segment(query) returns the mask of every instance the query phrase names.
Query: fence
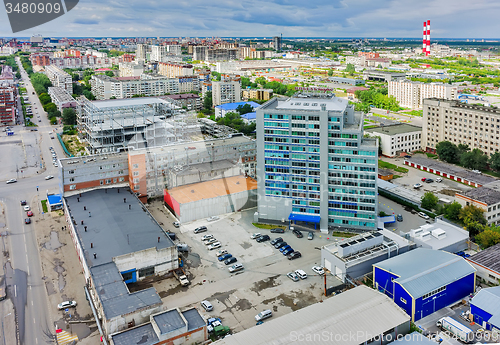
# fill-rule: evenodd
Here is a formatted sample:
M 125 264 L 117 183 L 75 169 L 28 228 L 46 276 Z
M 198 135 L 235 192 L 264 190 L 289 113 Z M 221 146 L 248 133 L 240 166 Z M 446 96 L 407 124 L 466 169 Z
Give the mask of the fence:
M 58 133 L 56 133 L 58 139 L 66 155 L 70 157 L 74 157 L 74 155 L 69 152 L 66 147 L 64 143 L 60 134 Z

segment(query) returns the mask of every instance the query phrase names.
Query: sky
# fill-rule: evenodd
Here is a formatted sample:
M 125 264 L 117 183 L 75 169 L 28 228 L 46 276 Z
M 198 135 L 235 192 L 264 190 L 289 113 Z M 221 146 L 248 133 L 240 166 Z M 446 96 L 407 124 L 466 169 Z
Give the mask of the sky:
M 281 34 L 285 37 L 370 37 L 386 38 L 397 37 L 418 38 L 422 37 L 423 20 L 431 20 L 431 38 L 500 38 L 500 1 L 496 0 L 311 0 L 178 0 L 174 1 L 128 0 L 80 0 L 75 8 L 62 16 L 39 26 L 13 34 L 5 11 L 0 11 L 0 37 L 28 37 L 35 33 L 48 37 L 213 37 L 268 37 Z

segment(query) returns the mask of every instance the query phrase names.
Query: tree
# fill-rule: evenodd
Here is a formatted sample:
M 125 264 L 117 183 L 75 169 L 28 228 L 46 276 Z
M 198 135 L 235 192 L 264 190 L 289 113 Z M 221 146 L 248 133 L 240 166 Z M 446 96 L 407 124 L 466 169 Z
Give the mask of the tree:
M 47 104 L 51 102 L 51 98 L 47 93 L 43 93 L 39 95 L 39 99 L 42 105 L 43 105 Z
M 500 153 L 498 152 L 496 152 L 490 157 L 489 162 L 490 168 L 496 171 L 500 171 Z
M 436 196 L 435 196 L 433 192 L 426 192 L 421 201 L 421 207 L 427 210 L 431 210 L 435 208 L 439 200 L 440 199 Z
M 72 108 L 65 108 L 63 111 L 62 118 L 63 116 L 63 123 L 66 125 L 75 125 L 76 123 L 76 111 Z
M 266 85 L 267 81 L 265 77 L 259 77 L 255 79 L 255 81 L 258 85 L 259 84 L 264 87 Z
M 204 103 L 204 108 L 208 110 L 212 110 L 213 103 L 212 96 L 212 91 L 207 91 L 204 98 L 203 105 Z
M 46 113 L 51 113 L 57 111 L 57 107 L 54 103 L 50 102 L 46 104 L 43 107 L 44 111 L 48 112 Z
M 20 72 L 18 70 L 15 75 L 15 76 L 17 79 L 21 79 L 21 77 L 22 77 Z
M 441 141 L 443 142 L 439 142 L 436 146 L 436 151 L 440 159 L 449 163 L 454 163 L 458 161 L 458 150 L 457 146 L 452 143 L 448 141 Z
M 473 205 L 470 205 L 463 208 L 459 211 L 459 218 L 465 225 L 470 234 L 471 237 L 476 235 L 484 229 L 484 227 L 487 223 L 483 213 L 484 211 L 480 208 Z
M 482 249 L 485 249 L 496 244 L 500 243 L 500 230 L 498 227 L 492 226 L 493 227 L 488 227 L 482 232 L 476 235 L 475 238 L 476 242 L 479 244 Z
M 349 64 L 346 65 L 346 69 L 345 70 L 349 75 L 353 76 L 355 71 L 355 67 L 354 65 L 349 63 Z
M 111 71 L 107 71 L 106 70 L 105 75 L 110 77 L 114 77 L 114 73 Z
M 452 221 L 456 221 L 459 220 L 459 216 L 462 205 L 455 201 L 453 203 L 446 205 L 444 205 L 444 211 L 443 213 L 445 217 L 446 218 Z
M 240 115 L 243 115 L 247 113 L 253 112 L 253 108 L 250 104 L 246 104 L 244 105 L 238 105 L 238 108 L 237 106 L 236 110 Z
M 328 76 L 331 76 L 329 77 L 333 76 L 333 70 L 329 69 L 331 70 L 328 70 Z
M 486 169 L 488 158 L 480 149 L 476 148 L 475 149 L 469 152 L 465 152 L 461 155 L 460 160 L 461 165 L 467 168 L 479 170 L 483 170 Z

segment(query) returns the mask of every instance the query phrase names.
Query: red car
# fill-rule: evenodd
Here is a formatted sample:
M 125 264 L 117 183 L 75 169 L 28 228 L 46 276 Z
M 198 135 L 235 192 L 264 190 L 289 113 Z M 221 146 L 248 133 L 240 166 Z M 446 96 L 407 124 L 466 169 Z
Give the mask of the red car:
M 32 217 L 33 216 L 33 212 L 32 211 L 28 211 L 27 214 L 28 217 Z
M 427 181 L 426 180 L 425 176 L 424 178 L 421 178 L 422 183 L 423 182 Z

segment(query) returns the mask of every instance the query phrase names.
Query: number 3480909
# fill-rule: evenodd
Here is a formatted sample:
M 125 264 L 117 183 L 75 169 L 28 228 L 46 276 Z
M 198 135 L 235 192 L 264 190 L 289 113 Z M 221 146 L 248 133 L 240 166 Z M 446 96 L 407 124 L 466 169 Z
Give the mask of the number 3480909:
M 61 7 L 60 3 L 53 3 L 55 4 L 49 3 L 18 3 L 14 5 L 11 3 L 5 3 L 7 14 L 14 13 L 21 13 L 25 14 L 29 13 L 33 14 L 38 13 L 40 14 L 45 13 L 58 13 L 61 11 Z

